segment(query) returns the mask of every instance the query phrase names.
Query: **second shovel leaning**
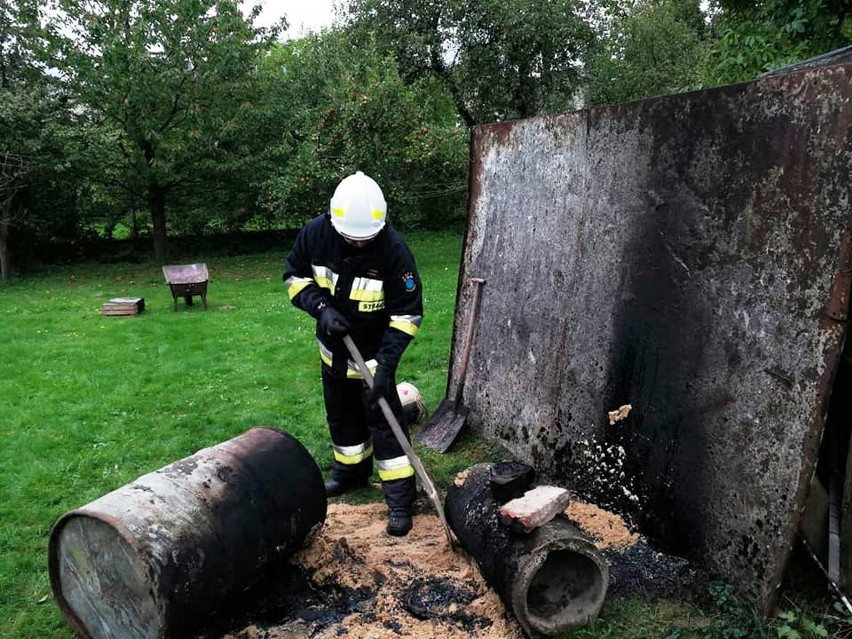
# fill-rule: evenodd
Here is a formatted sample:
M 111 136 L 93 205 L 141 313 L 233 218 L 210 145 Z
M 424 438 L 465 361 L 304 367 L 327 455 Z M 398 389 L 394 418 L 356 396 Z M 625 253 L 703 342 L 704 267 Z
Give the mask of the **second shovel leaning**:
M 448 397 L 443 400 L 434 414 L 416 436 L 417 440 L 424 445 L 443 454 L 455 440 L 465 423 L 469 410 L 463 403 L 463 393 L 477 319 L 482 290 L 485 280 L 480 278 L 471 278 L 469 281 L 474 285 L 473 301 L 468 326 L 465 347 L 462 358 L 460 375 L 458 380 L 454 400 Z

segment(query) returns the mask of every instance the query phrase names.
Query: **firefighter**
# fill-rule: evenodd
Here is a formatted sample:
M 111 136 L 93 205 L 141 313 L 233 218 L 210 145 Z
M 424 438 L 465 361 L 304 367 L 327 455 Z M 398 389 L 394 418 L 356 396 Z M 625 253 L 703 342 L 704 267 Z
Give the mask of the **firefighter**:
M 376 401 L 384 396 L 408 437 L 401 403 L 396 390 L 395 373 L 403 352 L 418 331 L 422 320 L 422 287 L 413 256 L 400 235 L 387 222 L 387 207 L 382 191 L 373 179 L 359 171 L 342 180 L 333 194 L 328 213 L 315 218 L 300 231 L 286 260 L 284 282 L 290 301 L 317 320 L 316 334 L 319 344 L 324 401 L 333 448 L 334 461 L 325 488 L 328 496 L 336 496 L 368 483 L 373 471 L 374 455 L 388 510 L 387 533 L 404 537 L 412 527 L 411 509 L 416 493 L 414 469 L 395 438 Z M 374 376 L 374 387 L 369 391 L 341 339 L 346 333 L 352 337 Z

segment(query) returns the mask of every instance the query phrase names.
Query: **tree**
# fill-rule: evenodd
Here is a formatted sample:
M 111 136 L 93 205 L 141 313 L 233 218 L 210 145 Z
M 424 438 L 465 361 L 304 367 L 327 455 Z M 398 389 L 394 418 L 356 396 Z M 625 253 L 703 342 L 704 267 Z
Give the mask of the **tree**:
M 599 15 L 599 36 L 586 65 L 587 81 L 587 100 L 590 105 L 619 103 L 655 95 L 674 93 L 699 87 L 702 83 L 711 44 L 708 26 L 698 0 L 636 0 L 632 3 L 614 2 Z
M 0 150 L 0 277 L 4 280 L 8 279 L 11 269 L 10 259 L 8 247 L 8 240 L 10 228 L 13 222 L 12 215 L 12 202 L 18 191 L 24 188 L 23 178 L 26 174 L 28 160 L 23 156 Z
M 343 176 L 360 169 L 375 178 L 384 189 L 394 223 L 440 224 L 459 211 L 466 187 L 467 135 L 457 117 L 451 100 L 436 81 L 429 77 L 410 85 L 403 81 L 392 56 L 382 53 L 374 39 L 355 39 L 353 34 L 335 29 L 282 44 L 264 61 L 262 76 L 270 87 L 266 132 L 277 140 L 277 145 L 269 151 L 263 200 L 266 212 L 293 227 L 328 209 L 328 201 L 336 185 Z
M 22 25 L 18 15 L 6 1 L 0 2 L 0 133 L 2 141 L 0 145 L 0 277 L 7 280 L 10 270 L 10 262 L 8 250 L 8 237 L 11 224 L 12 203 L 15 196 L 23 187 L 22 181 L 26 171 L 27 160 L 12 139 L 14 130 L 12 120 L 17 118 L 17 111 L 11 106 L 13 95 L 13 85 L 17 84 L 28 65 L 26 61 L 27 52 L 21 41 L 21 33 Z
M 0 0 L 0 88 L 8 89 L 39 78 L 40 74 L 34 64 L 33 54 L 30 44 L 36 31 L 38 11 L 37 3 L 33 0 L 19 0 L 12 2 L 8 0 Z
M 431 75 L 439 80 L 451 94 L 458 113 L 466 125 L 527 116 L 571 108 L 581 78 L 580 63 L 592 36 L 589 25 L 583 16 L 584 4 L 581 0 L 375 0 L 350 0 L 345 11 L 347 24 L 357 32 L 374 34 L 376 41 L 394 55 L 404 78 L 409 82 Z
M 35 3 L 25 0 L 13 4 L 0 0 L 0 277 L 7 280 L 12 270 L 9 242 L 13 226 L 18 228 L 33 220 L 27 220 L 27 207 L 23 204 L 28 186 L 39 182 L 47 158 L 52 156 L 51 139 L 55 130 L 55 123 L 65 115 L 55 95 L 49 92 L 35 61 L 33 50 L 37 35 L 37 8 Z M 61 171 L 54 172 L 55 181 Z
M 165 262 L 167 254 L 167 200 L 179 189 L 200 185 L 207 177 L 201 166 L 225 163 L 239 153 L 229 138 L 252 109 L 255 98 L 255 66 L 259 53 L 266 47 L 272 34 L 251 26 L 258 9 L 245 19 L 236 0 L 57 0 L 57 11 L 50 23 L 51 65 L 60 71 L 64 86 L 74 97 L 79 111 L 94 124 L 107 123 L 118 134 L 112 142 L 120 150 L 126 184 L 138 185 L 147 201 L 153 232 L 155 261 Z
M 848 0 L 761 0 L 757 2 L 741 0 L 719 0 L 715 27 L 718 32 L 718 42 L 714 48 L 707 76 L 708 82 L 715 84 L 749 80 L 764 72 L 839 48 L 852 44 L 852 20 Z
M 81 220 L 87 209 L 88 194 L 96 183 L 95 176 L 103 178 L 102 158 L 94 151 L 92 141 L 97 139 L 100 130 L 82 126 L 68 107 L 66 97 L 54 90 L 46 79 L 0 89 L 0 190 L 0 265 L 6 278 L 12 270 L 12 253 L 26 261 L 37 244 L 54 241 L 78 240 L 83 230 Z

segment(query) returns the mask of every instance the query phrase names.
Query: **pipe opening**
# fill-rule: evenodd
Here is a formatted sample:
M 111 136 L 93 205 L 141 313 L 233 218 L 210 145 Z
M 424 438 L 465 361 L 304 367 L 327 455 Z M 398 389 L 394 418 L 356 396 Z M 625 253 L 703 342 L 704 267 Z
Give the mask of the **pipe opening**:
M 598 611 L 605 589 L 605 583 L 598 564 L 588 557 L 571 549 L 560 549 L 549 552 L 546 558 L 531 580 L 527 592 L 526 605 L 530 623 L 542 632 L 568 629 L 587 622 L 591 615 Z

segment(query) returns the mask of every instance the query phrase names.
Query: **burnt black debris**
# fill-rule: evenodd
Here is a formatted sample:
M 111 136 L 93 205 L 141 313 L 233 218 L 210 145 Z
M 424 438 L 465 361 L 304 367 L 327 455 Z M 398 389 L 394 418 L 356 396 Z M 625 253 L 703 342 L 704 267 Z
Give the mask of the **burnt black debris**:
M 426 619 L 445 616 L 453 604 L 468 604 L 476 598 L 475 585 L 471 584 L 467 587 L 459 586 L 452 581 L 444 578 L 418 579 L 414 580 L 406 590 L 403 599 L 404 608 L 419 619 Z
M 459 626 L 468 632 L 478 628 L 486 628 L 492 625 L 492 620 L 484 616 L 465 613 L 463 607 L 475 600 L 478 596 L 476 584 L 472 582 L 460 585 L 449 579 L 443 578 L 415 579 L 403 595 L 403 608 L 417 618 L 423 620 L 433 619 Z
M 649 599 L 665 598 L 694 599 L 700 596 L 707 583 L 706 575 L 695 567 L 686 559 L 656 551 L 645 543 L 640 542 L 627 548 L 619 549 L 613 548 L 604 550 L 603 554 L 609 565 L 609 581 L 608 597 L 613 598 L 622 598 L 635 597 Z
M 502 462 L 494 464 L 491 468 L 490 486 L 493 497 L 498 503 L 502 504 L 522 496 L 532 485 L 535 478 L 535 469 L 531 466 L 518 462 Z
M 363 613 L 369 609 L 376 594 L 374 590 L 364 587 L 356 589 L 341 588 L 335 585 L 319 586 L 303 571 L 291 565 L 284 565 L 278 574 L 264 581 L 234 600 L 213 619 L 195 639 L 214 639 L 228 633 L 232 633 L 252 624 L 260 628 L 283 628 L 297 629 L 309 636 L 342 621 L 347 616 L 354 613 Z

